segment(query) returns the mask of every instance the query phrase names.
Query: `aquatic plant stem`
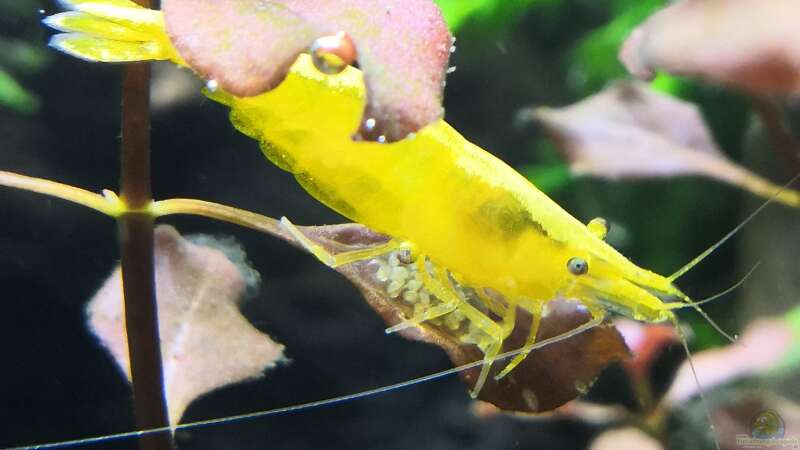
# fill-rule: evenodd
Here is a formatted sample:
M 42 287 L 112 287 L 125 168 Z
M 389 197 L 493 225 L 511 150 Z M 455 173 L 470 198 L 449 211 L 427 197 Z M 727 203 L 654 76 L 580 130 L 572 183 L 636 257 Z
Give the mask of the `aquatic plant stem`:
M 126 211 L 118 219 L 124 299 L 125 318 L 137 429 L 143 429 L 169 426 L 163 378 L 155 284 L 153 238 L 154 219 L 148 210 L 151 201 L 149 92 L 150 68 L 148 63 L 132 63 L 123 68 L 122 95 L 122 129 L 120 199 L 126 206 Z M 170 433 L 161 433 L 142 437 L 140 443 L 141 450 L 169 450 L 174 447 Z M 136 0 L 141 6 L 150 7 L 150 0 Z
M 76 187 L 53 181 L 0 170 L 0 186 L 5 186 L 50 196 L 79 204 L 116 218 L 124 211 L 124 207 L 113 192 L 104 190 L 104 196 Z

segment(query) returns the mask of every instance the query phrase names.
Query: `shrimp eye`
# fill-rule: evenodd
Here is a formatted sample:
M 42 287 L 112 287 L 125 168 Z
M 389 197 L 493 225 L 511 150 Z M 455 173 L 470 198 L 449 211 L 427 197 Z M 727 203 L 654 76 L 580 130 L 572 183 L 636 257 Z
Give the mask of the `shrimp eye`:
M 567 263 L 567 267 L 570 273 L 574 275 L 582 275 L 587 273 L 589 268 L 587 261 L 579 257 L 574 257 L 569 259 Z

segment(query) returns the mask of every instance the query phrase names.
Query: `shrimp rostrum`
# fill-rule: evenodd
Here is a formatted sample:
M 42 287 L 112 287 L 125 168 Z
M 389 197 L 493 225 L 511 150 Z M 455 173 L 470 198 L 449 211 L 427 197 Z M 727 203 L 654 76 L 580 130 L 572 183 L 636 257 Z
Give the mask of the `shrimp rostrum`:
M 432 321 L 448 324 L 465 344 L 475 344 L 484 355 L 484 365 L 471 394 L 479 393 L 503 344 L 514 329 L 518 308 L 530 314 L 533 320 L 526 344 L 534 344 L 539 322 L 550 300 L 562 297 L 580 302 L 599 323 L 610 311 L 644 322 L 676 321 L 673 309 L 689 306 L 700 308 L 673 284 L 674 277 L 664 277 L 636 265 L 605 242 L 606 225 L 601 218 L 584 225 L 502 161 L 465 139 L 442 119 L 403 140 L 390 144 L 351 140 L 351 131 L 357 128 L 366 98 L 360 71 L 351 67 L 337 75 L 325 75 L 316 70 L 307 55 L 301 55 L 285 80 L 277 89 L 254 97 L 240 98 L 219 90 L 207 90 L 209 98 L 231 107 L 231 121 L 241 132 L 259 141 L 264 154 L 276 165 L 292 173 L 303 188 L 322 203 L 355 222 L 392 237 L 388 243 L 360 252 L 330 254 L 310 241 L 287 218 L 281 223 L 324 263 L 333 266 L 374 259 L 377 263 L 376 276 L 388 282 L 387 293 L 413 304 L 411 311 L 390 332 Z M 51 45 L 85 59 L 104 61 L 164 59 L 185 65 L 165 35 L 160 13 L 151 10 L 149 15 L 130 15 L 123 24 L 133 30 L 129 41 L 119 32 L 103 34 L 103 25 L 120 27 L 107 17 L 89 17 L 69 24 L 54 17 L 48 24 L 70 33 L 55 36 Z M 524 350 L 508 362 L 495 378 L 504 377 L 526 358 Z M 136 20 L 148 21 L 138 27 Z

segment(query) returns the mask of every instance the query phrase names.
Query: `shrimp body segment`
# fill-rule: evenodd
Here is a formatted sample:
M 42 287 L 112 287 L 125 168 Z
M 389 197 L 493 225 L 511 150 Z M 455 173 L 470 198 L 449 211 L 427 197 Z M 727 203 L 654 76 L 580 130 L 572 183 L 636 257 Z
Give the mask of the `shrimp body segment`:
M 353 141 L 350 134 L 357 126 L 364 108 L 365 94 L 361 72 L 351 67 L 336 75 L 320 74 L 307 55 L 301 55 L 280 87 L 255 97 L 239 98 L 219 90 L 207 90 L 209 98 L 231 107 L 231 121 L 241 132 L 259 141 L 264 154 L 275 164 L 294 175 L 303 188 L 321 202 L 348 218 L 393 238 L 389 246 L 356 255 L 328 255 L 318 248 L 308 248 L 329 266 L 370 259 L 376 260 L 376 276 L 385 277 L 389 296 L 406 296 L 415 305 L 404 321 L 387 331 L 438 320 L 461 328 L 462 340 L 479 346 L 487 361 L 472 393 L 476 395 L 487 376 L 493 357 L 500 352 L 504 339 L 512 332 L 518 307 L 529 312 L 533 318 L 528 344 L 536 340 L 537 326 L 551 298 L 570 298 L 583 303 L 597 320 L 612 311 L 647 323 L 674 319 L 675 304 L 663 303 L 662 297 L 690 301 L 668 279 L 637 266 L 604 242 L 601 220 L 584 225 L 502 161 L 465 139 L 441 119 L 402 141 L 390 144 Z M 79 23 L 69 16 L 56 23 L 69 34 L 56 35 L 52 45 L 88 60 L 114 61 L 116 52 L 124 52 L 126 59 L 166 59 L 184 65 L 161 27 L 164 21 L 150 16 L 147 26 L 136 27 L 137 14 L 125 18 L 124 25 L 136 31 L 135 40 L 113 41 L 115 35 L 91 33 L 110 19 L 81 13 Z M 505 375 L 525 358 L 524 352 L 511 361 L 497 377 Z M 286 219 L 283 225 L 303 243 L 303 234 Z M 404 254 L 403 263 L 392 265 L 387 261 L 395 261 Z M 115 14 L 125 16 L 125 10 L 117 8 Z

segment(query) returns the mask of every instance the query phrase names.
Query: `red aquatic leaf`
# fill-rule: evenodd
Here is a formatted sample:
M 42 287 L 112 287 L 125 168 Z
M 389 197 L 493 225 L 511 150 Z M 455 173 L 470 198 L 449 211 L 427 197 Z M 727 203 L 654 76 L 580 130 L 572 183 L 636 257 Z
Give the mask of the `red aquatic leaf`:
M 635 383 L 649 378 L 651 367 L 667 347 L 680 341 L 674 327 L 670 325 L 650 324 L 645 324 L 625 318 L 614 319 L 614 324 L 623 336 L 632 353 L 632 357 L 623 361 L 622 364 Z
M 283 358 L 283 346 L 275 342 L 252 326 L 239 311 L 239 304 L 247 286 L 257 280 L 257 273 L 248 268 L 239 267 L 221 251 L 211 246 L 197 244 L 182 238 L 174 228 L 162 225 L 155 229 L 155 263 L 159 321 L 165 388 L 171 425 L 177 425 L 186 408 L 195 398 L 220 387 L 262 375 L 264 369 L 272 367 Z M 129 380 L 130 370 L 123 312 L 121 272 L 117 267 L 87 306 L 88 321 L 92 331 L 110 352 Z
M 797 44 L 798 17 L 800 17 L 800 2 L 792 0 L 683 0 L 672 4 L 654 14 L 632 32 L 620 51 L 620 58 L 632 74 L 644 79 L 651 79 L 658 69 L 674 74 L 697 76 L 764 94 L 787 94 L 800 92 L 800 48 Z
M 392 142 L 405 137 L 443 116 L 442 99 L 445 74 L 452 44 L 451 37 L 438 8 L 429 0 L 387 0 L 380 2 L 359 0 L 163 0 L 163 6 L 168 33 L 176 48 L 192 68 L 225 90 L 237 96 L 252 96 L 273 88 L 282 80 L 299 53 L 310 47 L 329 51 L 328 56 L 346 65 L 354 55 L 363 71 L 367 92 L 367 102 L 357 138 Z M 331 48 L 332 37 L 345 36 L 338 48 Z

